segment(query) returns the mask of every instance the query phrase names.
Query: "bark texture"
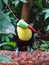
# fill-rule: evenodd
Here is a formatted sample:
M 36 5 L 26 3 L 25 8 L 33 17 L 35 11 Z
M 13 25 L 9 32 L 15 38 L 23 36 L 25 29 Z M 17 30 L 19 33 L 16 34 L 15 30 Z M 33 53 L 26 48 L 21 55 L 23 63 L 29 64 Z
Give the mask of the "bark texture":
M 27 0 L 27 3 L 24 3 L 22 9 L 21 19 L 23 19 L 27 22 L 29 23 L 30 18 L 30 14 L 33 1 L 34 0 Z

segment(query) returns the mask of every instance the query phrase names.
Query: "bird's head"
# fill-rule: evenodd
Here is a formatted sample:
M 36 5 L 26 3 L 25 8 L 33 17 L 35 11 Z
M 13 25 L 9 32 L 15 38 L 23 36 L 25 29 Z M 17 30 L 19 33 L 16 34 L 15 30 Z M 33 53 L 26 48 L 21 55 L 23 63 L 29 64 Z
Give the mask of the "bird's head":
M 34 28 L 28 24 L 22 19 L 18 21 L 20 22 L 17 23 L 17 27 L 26 28 L 27 28 L 33 31 L 34 33 L 39 34 L 38 31 L 34 30 L 36 29 Z

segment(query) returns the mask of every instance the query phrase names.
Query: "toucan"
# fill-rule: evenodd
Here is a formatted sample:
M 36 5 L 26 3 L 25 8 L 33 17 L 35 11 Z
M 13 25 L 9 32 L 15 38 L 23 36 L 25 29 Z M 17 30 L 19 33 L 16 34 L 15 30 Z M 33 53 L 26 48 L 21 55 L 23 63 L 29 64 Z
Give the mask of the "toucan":
M 20 51 L 26 51 L 27 49 L 31 51 L 32 51 L 33 38 L 33 33 L 31 32 L 37 33 L 35 34 L 39 34 L 39 32 L 37 31 L 31 26 L 22 19 L 20 20 L 19 20 L 17 24 L 17 30 L 18 38 L 17 42 L 18 40 L 17 45 L 16 53 L 18 53 L 18 49 Z

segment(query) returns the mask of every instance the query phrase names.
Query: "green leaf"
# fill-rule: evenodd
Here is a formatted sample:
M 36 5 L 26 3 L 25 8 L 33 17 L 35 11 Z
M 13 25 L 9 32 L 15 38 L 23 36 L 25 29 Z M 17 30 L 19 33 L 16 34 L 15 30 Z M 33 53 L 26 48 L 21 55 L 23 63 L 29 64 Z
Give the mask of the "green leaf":
M 49 47 L 49 41 L 46 41 L 42 40 L 40 44 L 41 44 L 39 49 L 43 51 L 48 51 Z
M 35 25 L 33 24 L 35 23 L 30 23 L 31 26 Z
M 45 14 L 45 21 L 49 16 L 49 12 Z
M 44 48 L 48 48 L 48 44 L 41 44 L 40 48 L 41 47 Z
M 38 42 L 35 41 L 33 47 L 34 49 L 38 49 Z
M 1 42 L 0 47 L 5 46 L 6 48 L 6 44 L 8 47 L 8 45 L 13 47 L 14 49 L 16 46 L 16 42 L 4 42 L 6 43 L 2 43 Z
M 1 40 L 2 38 L 2 42 L 9 42 L 10 40 L 8 36 L 2 36 Z
M 49 31 L 49 26 L 48 24 L 46 31 Z
M 11 24 L 11 20 L 9 19 L 7 15 L 6 15 L 2 12 L 0 12 L 0 34 L 11 34 L 9 33 L 14 34 L 15 34 L 15 27 Z
M 4 0 L 4 3 L 7 4 L 8 4 L 8 0 Z
M 16 46 L 16 42 L 7 42 L 8 44 L 9 45 L 15 48 Z
M 18 5 L 20 1 L 18 0 L 16 0 L 11 3 L 14 4 L 16 7 Z
M 1 54 L 0 57 L 0 63 L 5 62 L 12 62 L 13 60 L 5 54 Z
M 41 12 L 45 13 L 45 21 L 49 16 L 49 9 L 47 9 Z
M 19 1 L 15 1 L 15 5 L 16 7 L 19 3 Z
M 28 2 L 25 0 L 20 0 L 21 2 L 26 3 Z
M 9 38 L 13 38 L 13 35 L 12 34 L 8 34 L 8 35 Z
M 4 13 L 7 15 L 8 17 L 11 13 L 11 11 L 8 11 Z
M 41 51 L 45 51 L 45 48 L 41 48 L 43 47 L 39 48 Z
M 49 4 L 49 0 L 45 0 L 47 1 L 45 2 Z
M 42 40 L 41 39 L 41 44 L 46 44 L 46 41 Z
M 7 45 L 7 43 L 1 43 L 0 46 L 1 47 L 5 45 Z
M 39 21 L 39 15 L 37 15 L 36 18 L 37 21 Z

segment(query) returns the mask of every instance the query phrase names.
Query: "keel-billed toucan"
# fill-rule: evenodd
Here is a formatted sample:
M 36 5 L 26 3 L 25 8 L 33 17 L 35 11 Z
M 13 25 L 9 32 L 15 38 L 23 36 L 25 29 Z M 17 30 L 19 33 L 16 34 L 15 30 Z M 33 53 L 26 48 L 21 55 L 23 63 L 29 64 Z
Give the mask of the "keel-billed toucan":
M 28 24 L 22 19 L 18 21 L 20 22 L 17 23 L 17 29 L 18 39 L 19 37 L 17 44 L 18 49 L 21 50 L 26 50 L 25 47 L 30 46 L 31 49 L 33 42 L 33 33 L 31 32 L 37 33 L 35 34 L 39 34 L 33 27 Z

